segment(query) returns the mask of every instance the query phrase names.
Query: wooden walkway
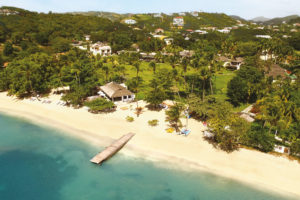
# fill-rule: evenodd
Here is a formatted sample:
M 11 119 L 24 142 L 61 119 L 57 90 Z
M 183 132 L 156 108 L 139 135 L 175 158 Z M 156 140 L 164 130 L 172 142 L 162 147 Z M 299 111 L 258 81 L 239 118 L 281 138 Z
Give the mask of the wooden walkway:
M 126 143 L 136 134 L 132 133 L 128 133 L 120 138 L 109 146 L 105 148 L 105 149 L 90 160 L 91 162 L 96 164 L 100 164 L 104 161 L 108 159 L 118 152 L 122 147 L 126 145 Z

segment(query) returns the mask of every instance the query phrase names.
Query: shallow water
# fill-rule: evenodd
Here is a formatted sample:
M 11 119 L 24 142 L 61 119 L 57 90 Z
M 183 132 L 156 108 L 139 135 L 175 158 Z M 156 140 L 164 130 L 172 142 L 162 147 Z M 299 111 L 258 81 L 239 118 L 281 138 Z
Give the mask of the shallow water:
M 89 159 L 97 153 L 100 149 L 70 137 L 58 131 L 51 129 L 34 125 L 24 120 L 0 115 L 0 200 L 100 200 L 175 200 L 277 200 L 288 199 L 277 195 L 263 192 L 247 186 L 235 181 L 206 173 L 194 172 L 185 172 L 156 167 L 153 163 L 140 159 L 128 158 L 119 154 L 114 157 L 100 167 L 90 163 Z

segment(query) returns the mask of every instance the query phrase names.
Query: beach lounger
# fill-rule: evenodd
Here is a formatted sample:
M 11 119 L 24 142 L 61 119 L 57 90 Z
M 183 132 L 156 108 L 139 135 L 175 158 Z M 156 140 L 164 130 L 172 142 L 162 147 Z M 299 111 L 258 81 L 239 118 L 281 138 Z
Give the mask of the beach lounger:
M 181 129 L 181 134 L 182 134 L 186 136 L 188 136 L 189 135 L 191 131 L 187 129 L 183 129 L 182 131 Z

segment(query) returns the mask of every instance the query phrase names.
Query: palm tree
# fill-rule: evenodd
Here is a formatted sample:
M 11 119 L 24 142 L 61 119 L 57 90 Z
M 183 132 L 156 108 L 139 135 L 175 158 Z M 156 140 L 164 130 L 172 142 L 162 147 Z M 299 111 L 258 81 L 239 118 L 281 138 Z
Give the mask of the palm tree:
M 155 74 L 156 70 L 156 63 L 154 62 L 150 62 L 149 65 L 152 69 L 154 74 Z
M 170 107 L 170 109 L 166 111 L 166 119 L 165 121 L 169 122 L 171 126 L 175 128 L 176 132 L 178 132 L 180 127 L 182 127 L 182 123 L 180 119 L 182 117 L 182 113 L 184 109 L 184 105 L 182 104 L 176 103 L 175 105 Z
M 139 77 L 139 73 L 141 69 L 140 66 L 141 65 L 140 61 L 138 61 L 134 63 L 133 66 L 135 67 L 136 71 L 136 77 Z
M 105 76 L 105 82 L 107 83 L 108 82 L 108 78 L 110 70 L 110 69 L 107 65 L 103 65 L 102 68 L 103 72 L 104 70 Z

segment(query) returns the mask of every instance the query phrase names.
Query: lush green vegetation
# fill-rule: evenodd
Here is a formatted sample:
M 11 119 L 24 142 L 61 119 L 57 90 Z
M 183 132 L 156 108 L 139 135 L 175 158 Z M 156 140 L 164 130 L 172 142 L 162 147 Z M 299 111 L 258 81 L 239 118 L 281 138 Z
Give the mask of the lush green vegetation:
M 83 104 L 88 107 L 89 107 L 90 112 L 95 113 L 104 112 L 108 112 L 112 111 L 116 107 L 113 102 L 107 100 L 102 98 L 100 98 L 90 101 L 88 101 Z
M 150 108 L 159 109 L 162 102 L 167 99 L 176 100 L 177 104 L 169 109 L 166 113 L 168 123 L 178 131 L 181 126 L 180 118 L 186 104 L 192 117 L 202 121 L 207 121 L 210 131 L 214 133 L 213 140 L 217 147 L 229 152 L 238 148 L 240 144 L 246 145 L 266 152 L 271 151 L 278 141 L 274 141 L 275 135 L 282 139 L 281 143 L 290 146 L 293 155 L 299 154 L 299 119 L 300 113 L 299 80 L 300 74 L 299 43 L 300 33 L 291 33 L 288 38 L 283 37 L 292 27 L 287 24 L 282 26 L 279 32 L 273 32 L 269 29 L 260 30 L 250 26 L 233 30 L 228 34 L 223 34 L 216 31 L 208 31 L 208 34 L 189 33 L 185 28 L 200 29 L 206 26 L 222 27 L 236 25 L 236 21 L 223 14 L 200 13 L 198 18 L 186 13 L 184 30 L 174 29 L 170 25 L 174 16 L 165 15 L 161 18 L 155 18 L 151 14 L 135 15 L 131 16 L 139 23 L 130 26 L 124 25 L 123 20 L 129 16 L 115 16 L 114 21 L 96 16 L 65 14 L 40 14 L 14 8 L 7 8 L 13 10 L 17 10 L 19 14 L 0 17 L 0 66 L 6 65 L 0 68 L 0 91 L 7 91 L 12 95 L 22 98 L 39 95 L 47 95 L 52 89 L 69 85 L 70 90 L 61 98 L 73 107 L 88 106 L 92 112 L 99 112 L 113 109 L 113 104 L 102 99 L 98 99 L 90 102 L 85 102 L 86 98 L 97 94 L 97 87 L 112 81 L 119 83 L 126 83 L 129 89 L 135 93 L 138 99 L 144 100 L 148 103 Z M 91 35 L 91 42 L 101 41 L 110 44 L 114 54 L 108 57 L 94 56 L 89 52 L 73 47 L 70 43 L 84 40 L 86 34 Z M 243 65 L 239 71 L 230 71 L 223 68 L 224 61 L 219 61 L 220 55 L 233 59 L 239 57 L 244 57 Z M 251 125 L 238 116 L 238 112 L 253 103 L 256 110 L 256 121 Z M 165 28 L 167 36 L 171 37 L 175 40 L 172 45 L 167 45 L 161 40 L 154 38 L 150 33 L 157 27 Z M 282 77 L 266 76 L 276 63 L 290 74 L 281 74 Z M 150 62 L 143 60 L 140 54 L 136 50 L 137 46 L 143 52 L 156 52 L 155 56 Z M 263 62 L 259 57 L 262 53 L 275 54 L 275 58 Z M 257 34 L 270 34 L 273 39 L 265 39 L 255 38 Z M 184 49 L 193 51 L 193 55 L 187 56 L 179 55 Z M 129 50 L 119 55 L 115 54 L 120 50 Z M 89 46 L 89 42 L 83 41 Z

